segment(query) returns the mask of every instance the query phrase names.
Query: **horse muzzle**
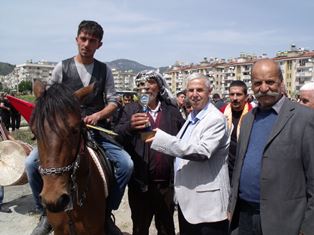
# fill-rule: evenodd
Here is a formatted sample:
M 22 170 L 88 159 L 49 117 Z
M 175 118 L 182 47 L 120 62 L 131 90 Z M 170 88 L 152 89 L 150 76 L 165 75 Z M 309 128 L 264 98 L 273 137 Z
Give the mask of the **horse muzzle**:
M 69 194 L 64 193 L 58 198 L 54 201 L 55 202 L 45 200 L 43 196 L 42 201 L 42 202 L 48 211 L 56 213 L 61 212 L 62 212 L 68 209 L 70 203 L 71 202 L 71 198 Z

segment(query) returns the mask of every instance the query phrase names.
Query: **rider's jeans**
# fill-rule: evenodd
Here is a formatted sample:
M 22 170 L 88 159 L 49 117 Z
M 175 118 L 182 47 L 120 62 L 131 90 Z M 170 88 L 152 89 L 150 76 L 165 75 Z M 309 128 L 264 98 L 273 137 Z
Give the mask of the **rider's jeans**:
M 39 156 L 37 147 L 34 147 L 33 149 L 25 161 L 25 169 L 28 179 L 29 184 L 31 188 L 33 196 L 35 203 L 36 209 L 43 211 L 43 207 L 39 196 L 43 186 L 43 181 L 41 175 L 40 175 L 38 170 L 39 164 Z

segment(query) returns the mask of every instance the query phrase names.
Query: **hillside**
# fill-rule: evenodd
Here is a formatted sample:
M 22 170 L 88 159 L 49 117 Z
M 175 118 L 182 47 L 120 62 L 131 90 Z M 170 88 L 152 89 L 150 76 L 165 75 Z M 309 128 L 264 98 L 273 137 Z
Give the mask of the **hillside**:
M 6 63 L 0 62 L 0 75 L 6 75 L 12 72 L 15 66 L 8 63 Z
M 160 67 L 158 68 L 160 73 L 162 74 L 163 73 L 167 71 L 168 69 L 169 71 L 169 66 L 163 66 L 165 67 Z
M 110 67 L 118 70 L 123 71 L 133 70 L 133 72 L 137 73 L 143 70 L 148 70 L 155 69 L 154 67 L 148 66 L 138 63 L 138 62 L 126 59 L 118 59 L 107 63 Z

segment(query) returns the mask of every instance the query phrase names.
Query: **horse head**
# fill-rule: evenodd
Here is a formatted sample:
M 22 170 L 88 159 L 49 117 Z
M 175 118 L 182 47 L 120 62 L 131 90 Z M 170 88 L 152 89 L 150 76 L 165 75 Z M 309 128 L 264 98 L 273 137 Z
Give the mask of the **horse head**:
M 34 85 L 34 92 L 37 99 L 35 108 L 32 115 L 30 125 L 31 129 L 37 140 L 39 155 L 39 171 L 42 176 L 44 184 L 41 194 L 42 202 L 50 212 L 61 212 L 68 208 L 71 201 L 71 190 L 73 190 L 73 175 L 75 178 L 75 172 L 79 166 L 79 154 L 82 149 L 84 144 L 85 126 L 82 120 L 80 109 L 80 100 L 93 90 L 93 86 L 85 87 L 74 93 L 63 84 L 54 84 L 47 90 L 42 82 L 36 81 Z

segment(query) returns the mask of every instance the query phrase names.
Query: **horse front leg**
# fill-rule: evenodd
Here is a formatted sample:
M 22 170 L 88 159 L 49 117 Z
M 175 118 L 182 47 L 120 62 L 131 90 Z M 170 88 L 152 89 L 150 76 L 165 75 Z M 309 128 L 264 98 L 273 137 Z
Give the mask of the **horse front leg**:
M 48 221 L 51 225 L 53 228 L 54 235 L 70 235 L 69 227 L 68 226 L 68 219 L 67 214 L 63 212 L 61 213 L 54 213 L 47 211 L 47 215 Z

